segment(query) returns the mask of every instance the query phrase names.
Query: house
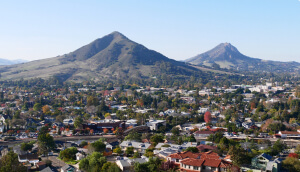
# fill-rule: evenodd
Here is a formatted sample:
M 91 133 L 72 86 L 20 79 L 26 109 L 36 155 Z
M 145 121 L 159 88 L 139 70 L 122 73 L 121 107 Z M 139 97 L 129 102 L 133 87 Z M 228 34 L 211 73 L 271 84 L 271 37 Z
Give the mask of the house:
M 210 151 L 211 152 L 198 153 L 199 156 L 195 155 L 198 157 L 196 158 L 192 157 L 188 157 L 184 159 L 180 160 L 178 160 L 180 165 L 180 171 L 196 172 L 197 171 L 213 172 L 218 171 L 227 171 L 233 167 L 232 163 L 228 161 L 226 161 L 220 158 L 217 153 Z
M 46 167 L 48 168 L 45 168 L 39 172 L 54 172 L 50 167 Z
M 269 161 L 270 162 L 272 160 L 272 156 L 271 156 L 267 154 L 263 153 L 262 154 L 255 156 L 257 157 L 252 158 L 251 162 L 251 166 L 256 169 L 259 169 L 266 170 L 267 165 Z
M 74 167 L 67 164 L 61 168 L 61 172 L 76 172 L 76 169 Z
M 115 129 L 119 127 L 125 128 L 125 122 L 118 120 L 98 120 L 96 121 L 91 121 L 91 123 L 85 124 L 83 124 L 83 129 L 93 129 L 95 131 L 103 131 L 103 129 L 110 129 L 114 128 Z
M 164 120 L 149 120 L 146 125 L 151 128 L 149 129 L 152 130 L 156 130 L 161 126 L 165 126 L 166 125 L 166 121 Z
M 286 139 L 287 138 L 295 138 L 293 139 L 297 138 L 300 138 L 300 132 L 298 131 L 279 131 L 278 133 L 281 137 L 282 138 Z
M 127 147 L 133 147 L 135 151 L 139 152 L 140 154 L 144 154 L 146 150 L 147 149 L 152 145 L 148 143 L 137 142 L 133 141 L 123 141 L 120 145 L 121 149 L 124 151 L 125 151 Z
M 116 161 L 117 166 L 124 172 L 129 172 L 133 171 L 133 167 L 135 163 L 141 163 L 139 164 L 147 162 L 150 160 L 146 157 L 142 156 L 141 158 L 129 159 L 126 157 Z
M 200 159 L 201 154 L 199 153 L 194 153 L 187 151 L 183 152 L 180 152 L 172 154 L 167 157 L 167 161 L 172 161 L 176 164 L 174 165 L 180 166 L 180 161 L 185 160 L 183 159 L 189 158 Z
M 196 131 L 195 133 L 194 131 L 194 136 L 197 137 L 208 137 L 212 134 L 214 134 L 214 132 L 212 131 Z
M 73 119 L 64 119 L 63 122 L 64 125 L 74 125 L 74 123 Z
M 36 165 L 37 162 L 38 164 L 39 160 L 38 155 L 36 154 L 25 154 L 23 155 L 18 155 L 18 159 L 20 163 L 30 163 Z
M 84 156 L 83 154 L 79 152 L 77 153 L 76 154 L 76 160 L 80 160 L 84 158 L 85 158 L 85 154 Z

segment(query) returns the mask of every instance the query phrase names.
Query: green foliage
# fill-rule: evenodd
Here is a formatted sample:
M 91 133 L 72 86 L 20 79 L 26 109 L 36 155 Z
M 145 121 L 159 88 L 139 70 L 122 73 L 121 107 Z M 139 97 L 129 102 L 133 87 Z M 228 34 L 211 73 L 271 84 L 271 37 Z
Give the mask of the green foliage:
M 42 106 L 44 106 L 40 103 L 35 103 L 33 107 L 34 110 L 37 111 L 41 111 L 42 110 Z
M 264 152 L 273 156 L 276 156 L 277 155 L 285 149 L 287 148 L 287 145 L 286 144 L 282 142 L 278 139 L 273 145 L 274 146 L 271 146 L 264 150 Z
M 91 145 L 94 151 L 99 152 L 103 152 L 106 148 L 106 146 L 101 139 L 100 139 L 92 143 L 91 144 Z
M 185 150 L 188 151 L 195 153 L 198 153 L 199 152 L 198 148 L 194 147 L 189 147 Z
M 113 152 L 118 154 L 119 156 L 122 152 L 122 149 L 119 147 L 115 147 L 117 148 L 113 149 Z
M 162 134 L 156 134 L 152 136 L 151 136 L 150 140 L 152 143 L 153 141 L 155 145 L 156 144 L 160 142 L 163 142 L 164 140 L 164 135 Z
M 86 141 L 82 141 L 79 146 L 82 148 L 83 148 L 83 147 L 88 145 L 88 142 Z
M 73 147 L 69 147 L 71 148 L 68 148 L 60 152 L 59 157 L 60 158 L 64 161 L 67 162 L 67 161 L 71 161 L 76 159 L 76 153 L 78 152 L 77 148 Z
M 296 158 L 291 157 L 287 157 L 283 162 L 283 167 L 289 171 L 292 172 L 292 171 L 297 172 L 295 171 L 300 171 L 300 161 Z
M 21 145 L 21 150 L 26 151 L 31 150 L 33 147 L 33 143 L 34 145 L 35 141 L 33 141 L 26 143 L 27 142 L 23 142 Z
M 141 141 L 141 136 L 143 136 L 139 133 L 135 131 L 132 131 L 129 133 L 128 134 L 124 139 L 124 140 L 128 140 L 137 141 L 137 142 Z
M 82 128 L 83 120 L 81 116 L 79 116 L 75 118 L 74 125 L 75 128 Z
M 132 147 L 127 147 L 125 151 L 125 152 L 127 156 L 132 156 L 130 155 L 134 154 L 134 148 Z
M 19 163 L 18 159 L 18 155 L 15 153 L 11 151 L 6 155 L 4 156 L 0 159 L 0 172 L 25 172 L 27 171 L 26 167 L 25 167 L 20 163 Z
M 241 166 L 243 164 L 250 164 L 251 162 L 251 158 L 245 150 L 239 146 L 231 146 L 229 149 L 228 153 L 231 157 L 232 162 L 236 165 L 239 166 Z
M 179 136 L 180 132 L 179 128 L 177 127 L 173 127 L 171 131 L 173 135 L 178 136 Z
M 138 151 L 137 151 L 133 154 L 133 158 L 140 158 L 140 155 Z
M 110 164 L 106 164 L 107 161 L 105 157 L 103 157 L 101 153 L 97 152 L 93 152 L 93 153 L 89 155 L 89 156 L 85 158 L 80 161 L 79 166 L 80 170 L 91 172 L 92 171 L 101 171 L 103 167 L 106 163 L 105 168 L 107 170 L 108 167 L 106 167 L 112 165 Z
M 214 134 L 212 134 L 206 139 L 209 141 L 211 141 L 215 143 L 219 143 L 220 141 L 223 137 L 223 133 L 219 132 L 218 132 Z
M 161 171 L 160 166 L 161 168 L 161 160 L 158 158 L 149 158 L 149 161 L 145 163 L 135 163 L 134 166 L 134 171 L 137 172 L 157 172 Z
M 40 154 L 45 154 L 46 156 L 50 150 L 55 148 L 55 143 L 53 138 L 50 134 L 45 132 L 46 131 L 40 131 L 37 141 L 39 149 Z

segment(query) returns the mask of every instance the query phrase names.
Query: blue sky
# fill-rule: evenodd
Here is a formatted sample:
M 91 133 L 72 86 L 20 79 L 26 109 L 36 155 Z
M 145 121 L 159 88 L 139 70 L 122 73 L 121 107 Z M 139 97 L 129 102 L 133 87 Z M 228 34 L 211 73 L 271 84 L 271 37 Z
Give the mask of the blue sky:
M 13 0 L 6 1 L 0 0 L 0 9 L 1 25 L 0 30 L 0 58 L 13 59 L 23 59 L 32 60 L 53 57 L 70 52 L 96 39 L 115 31 L 119 31 L 132 40 L 161 53 L 172 59 L 183 60 L 204 52 L 223 42 L 229 42 L 240 50 L 244 54 L 252 57 L 270 60 L 291 61 L 300 61 L 300 0 L 153 0 L 149 1 L 135 0 L 111 0 L 107 1 L 93 0 L 21 0 L 17 1 Z

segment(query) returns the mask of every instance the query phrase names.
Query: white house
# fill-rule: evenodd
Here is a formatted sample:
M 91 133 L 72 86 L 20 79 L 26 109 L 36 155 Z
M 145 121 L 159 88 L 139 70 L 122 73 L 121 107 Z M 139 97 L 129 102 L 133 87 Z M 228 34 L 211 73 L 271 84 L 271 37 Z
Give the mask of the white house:
M 151 128 L 149 129 L 152 130 L 157 130 L 160 125 L 164 125 L 165 126 L 166 125 L 166 121 L 164 120 L 149 120 L 146 125 Z

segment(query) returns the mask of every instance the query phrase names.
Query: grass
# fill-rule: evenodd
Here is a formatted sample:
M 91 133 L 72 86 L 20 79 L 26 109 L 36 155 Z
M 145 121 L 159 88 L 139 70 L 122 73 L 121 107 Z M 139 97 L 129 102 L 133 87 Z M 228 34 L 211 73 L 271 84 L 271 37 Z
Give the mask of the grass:
M 65 161 L 63 162 L 70 165 L 74 165 L 78 163 L 79 162 L 81 161 L 79 160 L 71 160 L 69 161 Z M 61 158 L 57 157 L 57 159 L 63 161 Z

